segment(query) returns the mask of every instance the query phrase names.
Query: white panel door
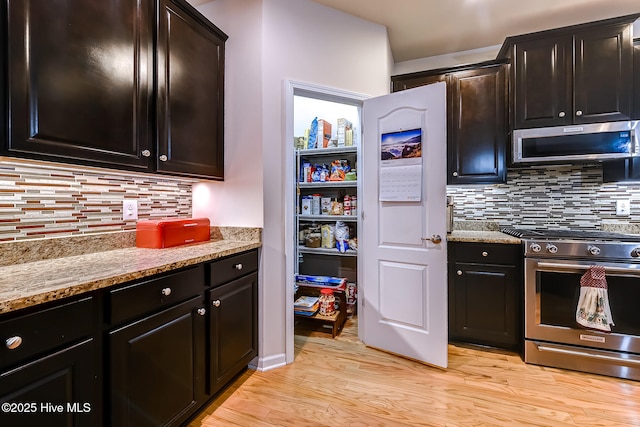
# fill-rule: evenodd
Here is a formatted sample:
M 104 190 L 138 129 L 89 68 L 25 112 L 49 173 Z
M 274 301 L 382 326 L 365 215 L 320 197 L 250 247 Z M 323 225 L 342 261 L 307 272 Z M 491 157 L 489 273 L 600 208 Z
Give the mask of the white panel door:
M 360 287 L 363 314 L 360 335 L 365 344 L 440 367 L 447 367 L 447 341 L 446 194 L 446 94 L 445 83 L 437 83 L 364 101 L 362 159 L 359 169 L 363 168 L 364 180 L 359 204 L 362 210 L 362 230 L 359 234 L 359 252 L 363 269 Z M 413 165 L 404 181 L 401 174 L 395 171 L 390 175 L 385 167 L 390 157 L 402 158 L 413 149 L 402 148 L 384 149 L 383 142 L 388 135 L 403 135 L 404 130 L 421 130 L 421 157 L 413 156 Z M 414 194 L 401 196 L 397 200 L 390 196 L 397 190 L 402 195 L 407 184 Z

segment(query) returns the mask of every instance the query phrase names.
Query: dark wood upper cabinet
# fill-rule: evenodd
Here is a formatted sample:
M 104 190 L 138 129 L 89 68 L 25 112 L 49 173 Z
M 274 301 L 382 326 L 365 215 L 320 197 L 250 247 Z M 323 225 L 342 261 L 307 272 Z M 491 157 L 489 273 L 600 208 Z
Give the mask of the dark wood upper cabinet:
M 5 155 L 113 168 L 217 179 L 223 179 L 224 171 L 223 95 L 224 83 L 224 46 L 227 36 L 184 0 L 118 0 L 106 1 L 62 0 L 54 2 L 7 1 L 2 4 L 2 22 L 6 36 L 2 57 L 5 97 L 4 111 L 5 141 L 0 151 Z
M 636 121 L 640 119 L 640 38 L 636 38 L 634 41 L 634 76 L 633 80 L 634 90 L 634 102 L 633 117 Z
M 453 73 L 449 75 L 448 94 L 448 184 L 500 183 L 506 180 L 506 167 L 505 163 L 507 130 L 506 120 L 507 116 L 507 96 L 506 65 L 499 64 L 492 66 Z
M 507 101 L 508 89 L 507 78 L 507 65 L 499 62 L 490 61 L 484 63 L 394 76 L 390 79 L 393 92 L 442 81 L 447 83 L 447 156 L 448 184 L 485 184 L 506 182 L 506 147 L 508 110 Z
M 8 39 L 5 43 L 6 54 L 8 123 L 3 151 L 8 155 L 76 162 L 98 166 L 121 166 L 141 170 L 149 169 L 153 134 L 150 127 L 153 78 L 153 28 L 149 25 L 153 16 L 152 0 L 75 1 L 67 0 L 54 2 L 4 2 L 5 24 Z
M 571 101 L 571 84 L 567 70 L 571 67 L 570 54 L 566 54 L 570 39 L 566 37 L 558 39 L 541 39 L 518 43 L 516 47 L 513 63 L 515 77 L 514 81 L 515 119 L 515 128 L 530 127 L 543 127 L 571 123 L 570 105 Z
M 181 2 L 161 0 L 157 50 L 158 54 L 158 68 L 157 83 L 158 87 L 157 110 L 158 151 L 157 170 L 182 175 L 224 179 L 224 130 L 223 126 L 224 92 L 224 43 L 227 36 L 207 21 L 200 18 Z
M 505 43 L 500 55 L 512 56 L 513 80 L 514 128 L 528 128 L 611 121 L 629 120 L 633 113 L 632 89 L 633 85 L 633 47 L 631 35 L 631 27 L 636 15 L 510 38 Z

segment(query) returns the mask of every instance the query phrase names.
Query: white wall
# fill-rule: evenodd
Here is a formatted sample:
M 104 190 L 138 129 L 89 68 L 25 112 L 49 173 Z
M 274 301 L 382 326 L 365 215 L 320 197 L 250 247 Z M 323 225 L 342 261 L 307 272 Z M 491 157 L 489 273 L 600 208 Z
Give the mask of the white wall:
M 262 89 L 261 68 L 261 37 L 262 27 L 260 1 L 254 0 L 218 0 L 203 5 L 197 9 L 230 37 L 225 44 L 226 53 L 225 76 L 225 182 L 207 182 L 194 185 L 193 217 L 208 217 L 214 225 L 263 227 L 263 209 L 262 170 L 263 158 L 261 93 Z
M 477 63 L 495 59 L 502 45 L 497 45 L 476 49 L 429 57 L 395 63 L 392 75 L 402 74 L 434 69 L 454 67 L 456 66 Z
M 392 60 L 385 28 L 307 0 L 217 0 L 199 7 L 201 12 L 228 34 L 225 97 L 225 143 L 228 148 L 225 157 L 225 182 L 198 184 L 194 190 L 210 194 L 211 202 L 199 206 L 194 199 L 194 215 L 206 214 L 215 225 L 258 225 L 264 228 L 261 256 L 260 299 L 260 342 L 258 367 L 266 369 L 285 362 L 285 304 L 286 262 L 295 262 L 285 258 L 285 195 L 288 188 L 285 176 L 285 144 L 293 142 L 285 140 L 285 82 L 292 80 L 376 96 L 388 93 Z

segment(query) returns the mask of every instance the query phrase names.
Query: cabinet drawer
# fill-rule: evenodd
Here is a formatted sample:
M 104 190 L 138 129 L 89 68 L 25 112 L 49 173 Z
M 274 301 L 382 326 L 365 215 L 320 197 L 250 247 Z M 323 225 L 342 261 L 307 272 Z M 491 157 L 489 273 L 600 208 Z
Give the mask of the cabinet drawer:
M 489 264 L 520 265 L 522 261 L 522 249 L 520 245 L 502 244 L 472 243 L 465 242 L 452 245 L 454 252 L 455 261 L 460 262 Z
M 110 323 L 115 324 L 140 317 L 146 314 L 169 307 L 175 304 L 202 293 L 204 286 L 204 265 L 199 265 L 197 267 L 123 287 L 109 292 L 109 303 L 108 310 Z
M 252 251 L 236 255 L 210 263 L 209 265 L 210 277 L 210 286 L 217 286 L 248 274 L 257 270 L 258 266 L 257 251 Z
M 0 347 L 0 369 L 4 369 L 30 357 L 50 351 L 77 340 L 92 335 L 94 324 L 94 298 L 90 296 L 85 298 L 0 322 L 0 336 L 2 340 Z M 15 348 L 11 349 L 9 341 L 13 338 Z

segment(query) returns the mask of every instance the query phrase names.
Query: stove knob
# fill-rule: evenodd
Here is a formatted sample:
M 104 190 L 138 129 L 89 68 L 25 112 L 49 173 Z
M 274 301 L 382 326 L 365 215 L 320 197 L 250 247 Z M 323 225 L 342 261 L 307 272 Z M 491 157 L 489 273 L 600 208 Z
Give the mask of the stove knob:
M 558 252 L 558 247 L 555 245 L 551 244 L 547 244 L 546 247 L 546 249 L 549 253 L 554 254 Z
M 540 245 L 536 243 L 532 243 L 530 246 L 531 251 L 536 252 L 536 253 L 541 251 L 541 247 Z
M 596 246 L 591 245 L 591 246 L 588 247 L 588 252 L 592 255 L 599 255 L 600 253 L 600 248 L 599 248 Z
M 631 251 L 630 255 L 635 258 L 640 257 L 640 247 L 636 248 L 635 248 Z

